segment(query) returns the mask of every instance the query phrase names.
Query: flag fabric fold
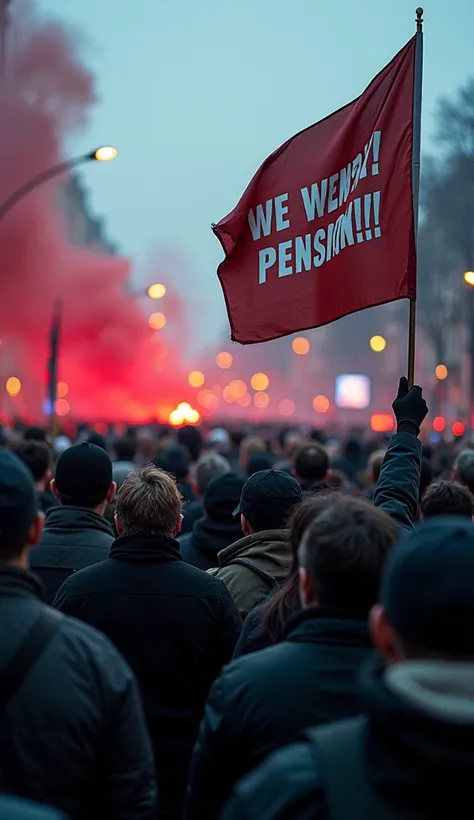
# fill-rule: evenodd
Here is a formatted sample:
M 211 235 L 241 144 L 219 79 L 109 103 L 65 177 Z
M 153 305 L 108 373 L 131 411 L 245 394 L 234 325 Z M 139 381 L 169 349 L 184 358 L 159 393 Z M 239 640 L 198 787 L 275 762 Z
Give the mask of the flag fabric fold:
M 413 104 L 416 37 L 412 39 L 356 100 L 288 140 L 264 161 L 233 211 L 213 227 L 226 255 L 217 272 L 224 294 L 233 340 L 245 344 L 261 342 L 327 324 L 351 312 L 403 298 L 416 299 L 416 262 L 412 178 Z

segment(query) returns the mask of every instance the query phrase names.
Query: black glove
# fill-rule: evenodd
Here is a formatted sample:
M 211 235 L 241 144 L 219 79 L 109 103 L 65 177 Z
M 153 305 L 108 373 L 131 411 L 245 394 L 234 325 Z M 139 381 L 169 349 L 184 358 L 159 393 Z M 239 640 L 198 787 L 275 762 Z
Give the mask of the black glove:
M 401 377 L 399 385 L 398 394 L 392 405 L 397 422 L 397 426 L 398 432 L 409 432 L 413 434 L 418 435 L 420 431 L 420 427 L 428 412 L 427 404 L 422 395 L 422 388 L 416 384 L 409 391 L 407 378 Z

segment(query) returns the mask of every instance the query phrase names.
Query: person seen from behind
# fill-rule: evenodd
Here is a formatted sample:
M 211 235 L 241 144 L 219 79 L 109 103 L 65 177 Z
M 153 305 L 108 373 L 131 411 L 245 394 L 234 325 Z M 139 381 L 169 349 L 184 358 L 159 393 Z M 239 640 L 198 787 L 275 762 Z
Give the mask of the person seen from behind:
M 223 475 L 231 471 L 230 465 L 226 458 L 218 453 L 207 453 L 200 457 L 195 466 L 194 477 L 194 491 L 195 499 L 190 501 L 183 506 L 183 519 L 181 533 L 183 535 L 191 532 L 195 523 L 204 516 L 203 500 L 207 487 L 212 479 L 219 475 Z
M 154 820 L 156 816 L 156 794 L 152 756 L 137 686 L 129 667 L 108 640 L 98 632 L 75 620 L 64 617 L 43 603 L 41 583 L 28 569 L 29 550 L 34 554 L 45 516 L 39 512 L 32 478 L 25 465 L 10 451 L 0 450 L 0 697 L 0 779 L 2 791 L 55 807 L 65 813 L 72 820 L 114 818 L 118 820 Z M 8 816 L 16 817 L 14 806 Z
M 57 594 L 55 605 L 61 611 L 85 621 L 107 635 L 130 665 L 139 683 L 154 751 L 159 794 L 159 817 L 176 820 L 180 817 L 185 791 L 189 761 L 210 686 L 232 654 L 242 625 L 239 615 L 225 584 L 183 561 L 176 537 L 180 532 L 182 499 L 173 476 L 151 465 L 128 474 L 117 495 L 116 527 L 120 535 L 114 542 L 108 559 L 69 577 Z
M 37 495 L 39 510 L 46 514 L 52 508 L 58 506 L 58 502 L 51 491 L 50 484 L 53 475 L 52 470 L 52 454 L 50 448 L 46 442 L 31 438 L 23 441 L 15 450 L 15 453 L 26 465 L 32 474 Z
M 226 584 L 243 618 L 247 617 L 251 609 L 279 587 L 286 579 L 292 563 L 292 554 L 287 523 L 294 507 L 303 500 L 302 490 L 294 478 L 285 472 L 277 470 L 265 470 L 254 474 L 247 480 L 242 490 L 240 502 L 233 514 L 240 519 L 243 537 L 218 553 L 218 567 L 211 572 Z
M 452 479 L 466 486 L 473 495 L 474 493 L 474 450 L 470 449 L 462 450 L 455 460 L 452 472 Z
M 209 820 L 217 818 L 238 779 L 261 763 L 272 751 L 295 740 L 304 729 L 359 714 L 356 682 L 360 665 L 372 657 L 373 650 L 368 631 L 367 621 L 370 610 L 376 602 L 382 569 L 398 534 L 396 523 L 366 500 L 333 495 L 305 532 L 299 550 L 299 591 L 302 609 L 289 622 L 284 640 L 274 646 L 235 660 L 225 668 L 211 690 L 191 763 L 185 820 L 195 820 L 204 816 Z
M 195 522 L 192 531 L 179 537 L 179 548 L 184 561 L 205 570 L 215 567 L 218 560 L 218 553 L 242 536 L 240 521 L 235 519 L 233 514 L 236 507 L 239 503 L 244 480 L 234 473 L 227 473 L 214 477 L 207 485 L 203 499 L 203 508 L 204 516 Z M 212 458 L 222 458 L 213 454 Z
M 289 540 L 292 556 L 292 564 L 286 579 L 267 601 L 254 607 L 249 614 L 245 621 L 232 658 L 235 658 L 268 647 L 284 639 L 289 621 L 301 608 L 301 604 L 299 592 L 299 574 L 298 551 L 304 533 L 315 518 L 327 507 L 330 502 L 331 495 L 327 493 L 308 497 L 295 507 L 288 522 L 289 532 Z
M 435 516 L 444 516 L 449 515 L 462 516 L 472 519 L 474 512 L 474 499 L 467 487 L 453 481 L 439 480 L 434 482 L 427 488 L 421 501 L 421 515 L 424 520 Z
M 289 817 L 295 820 L 390 818 L 404 820 L 443 820 L 465 816 L 470 804 L 474 771 L 474 527 L 469 520 L 450 516 L 431 518 L 403 537 L 393 551 L 384 572 L 379 604 L 371 611 L 370 624 L 372 639 L 381 659 L 363 670 L 360 679 L 361 703 L 365 716 L 308 731 L 304 740 L 273 754 L 262 766 L 238 785 L 233 799 L 222 816 L 226 820 L 278 820 Z
M 328 485 L 325 482 L 329 469 L 329 460 L 327 452 L 321 444 L 313 443 L 304 446 L 296 452 L 293 465 L 293 475 L 300 485 L 305 494 L 309 493 L 320 492 L 328 489 Z
M 51 488 L 60 505 L 49 511 L 39 545 L 31 555 L 31 569 L 40 576 L 45 588 L 45 600 L 51 604 L 60 586 L 71 573 L 107 558 L 114 538 L 112 526 L 104 518 L 108 503 L 114 498 L 116 486 L 112 479 L 112 466 L 108 453 L 95 445 L 86 442 L 69 448 L 62 453 L 57 462 L 55 478 L 51 481 Z

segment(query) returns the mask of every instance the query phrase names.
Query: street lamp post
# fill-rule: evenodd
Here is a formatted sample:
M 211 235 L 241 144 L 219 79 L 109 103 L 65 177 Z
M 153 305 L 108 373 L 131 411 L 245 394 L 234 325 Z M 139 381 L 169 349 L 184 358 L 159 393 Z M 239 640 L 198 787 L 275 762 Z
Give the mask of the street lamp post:
M 111 146 L 102 146 L 93 152 L 68 160 L 59 163 L 43 171 L 36 175 L 10 195 L 0 206 L 0 221 L 4 218 L 14 206 L 33 190 L 44 183 L 57 176 L 77 166 L 90 161 L 98 161 L 100 162 L 113 160 L 117 155 L 117 150 Z

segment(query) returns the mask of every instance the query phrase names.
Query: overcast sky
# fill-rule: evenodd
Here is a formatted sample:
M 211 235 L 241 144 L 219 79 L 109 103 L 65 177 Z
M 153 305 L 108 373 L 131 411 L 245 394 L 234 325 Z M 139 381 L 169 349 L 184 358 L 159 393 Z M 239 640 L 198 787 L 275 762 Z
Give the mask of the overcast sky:
M 96 74 L 99 102 L 91 113 L 89 128 L 70 148 L 82 151 L 110 141 L 120 149 L 120 158 L 110 167 L 90 166 L 85 173 L 94 210 L 106 218 L 110 235 L 139 270 L 154 246 L 164 244 L 179 249 L 185 258 L 190 290 L 207 296 L 215 323 L 203 322 L 202 333 L 206 336 L 227 327 L 216 271 L 222 250 L 208 227 L 232 209 L 260 162 L 286 138 L 356 97 L 414 33 L 415 0 L 269 0 L 65 0 L 35 0 L 44 13 L 62 18 L 88 35 L 87 62 Z M 424 148 L 428 148 L 437 98 L 452 93 L 473 73 L 474 0 L 459 0 L 450 10 L 447 0 L 430 0 L 425 5 Z

